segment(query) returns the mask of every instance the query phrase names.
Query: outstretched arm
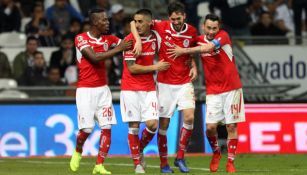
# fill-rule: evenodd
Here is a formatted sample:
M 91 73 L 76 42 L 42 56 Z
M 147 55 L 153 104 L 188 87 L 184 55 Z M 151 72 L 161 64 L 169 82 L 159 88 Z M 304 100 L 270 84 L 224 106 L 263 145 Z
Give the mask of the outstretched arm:
M 130 73 L 133 74 L 142 74 L 151 72 L 156 71 L 162 71 L 166 70 L 170 67 L 170 63 L 168 62 L 164 62 L 164 60 L 159 61 L 157 64 L 146 66 L 140 65 L 135 63 L 135 60 L 126 60 L 127 65 Z
M 106 52 L 99 53 L 95 53 L 93 49 L 90 47 L 83 48 L 81 52 L 83 56 L 91 61 L 91 62 L 96 63 L 103 60 L 110 58 L 114 56 L 119 52 L 129 49 L 130 49 L 133 43 L 133 41 L 131 40 L 127 41 L 123 41 L 116 47 Z
M 135 23 L 135 21 L 131 21 L 130 24 L 131 32 L 133 35 L 136 41 L 134 47 L 132 51 L 133 52 L 135 56 L 139 56 L 141 54 L 142 50 L 142 45 L 140 36 L 137 31 Z
M 169 54 L 171 58 L 172 57 L 176 58 L 184 54 L 202 53 L 206 53 L 212 51 L 216 46 L 213 42 L 209 42 L 209 43 L 204 45 L 192 47 L 190 48 L 182 48 L 176 45 L 175 46 L 174 48 L 168 49 L 167 54 Z

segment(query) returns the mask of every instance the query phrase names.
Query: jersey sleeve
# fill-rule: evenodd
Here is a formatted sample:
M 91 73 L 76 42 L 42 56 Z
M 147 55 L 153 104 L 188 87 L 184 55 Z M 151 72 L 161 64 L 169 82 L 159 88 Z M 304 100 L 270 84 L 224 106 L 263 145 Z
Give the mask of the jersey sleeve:
M 119 44 L 121 41 L 121 39 L 116 36 L 112 35 L 110 35 L 110 45 L 111 47 L 115 47 L 115 46 L 119 45 Z
M 167 22 L 168 21 L 154 20 L 153 19 L 153 24 L 151 29 L 154 30 L 156 30 L 158 32 L 162 31 L 164 29 Z
M 136 60 L 136 59 L 132 51 L 133 50 L 128 50 L 123 52 L 123 57 L 125 61 L 130 60 Z M 132 40 L 134 41 L 133 45 L 134 47 L 135 42 L 134 38 L 132 34 L 130 34 L 124 39 L 125 41 Z
M 90 47 L 90 45 L 88 40 L 89 39 L 81 35 L 77 35 L 75 38 L 75 46 L 76 46 L 78 50 L 82 51 L 84 48 L 89 47 Z
M 221 32 L 221 34 L 219 35 L 213 40 L 212 41 L 217 49 L 218 48 L 219 48 L 227 44 L 231 44 L 229 36 L 226 32 Z

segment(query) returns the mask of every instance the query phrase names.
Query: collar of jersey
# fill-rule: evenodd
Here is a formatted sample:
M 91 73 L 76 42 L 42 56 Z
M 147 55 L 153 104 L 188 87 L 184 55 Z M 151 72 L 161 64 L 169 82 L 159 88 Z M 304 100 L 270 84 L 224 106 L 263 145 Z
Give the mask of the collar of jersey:
M 188 30 L 188 26 L 185 22 L 184 25 L 185 25 L 183 30 L 182 30 L 179 32 L 176 31 L 173 27 L 172 23 L 170 21 L 170 26 L 172 31 L 177 32 L 175 33 L 180 34 L 186 32 Z
M 87 32 L 87 34 L 89 37 L 90 38 L 97 41 L 98 43 L 101 39 L 101 37 L 98 38 L 98 39 L 92 36 L 91 36 L 89 32 Z

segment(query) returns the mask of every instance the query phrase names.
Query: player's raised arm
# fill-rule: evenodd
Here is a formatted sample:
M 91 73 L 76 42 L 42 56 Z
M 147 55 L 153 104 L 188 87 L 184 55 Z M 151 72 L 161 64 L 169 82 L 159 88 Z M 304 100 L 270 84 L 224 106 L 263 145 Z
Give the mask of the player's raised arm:
M 133 35 L 136 41 L 134 47 L 132 51 L 133 52 L 135 56 L 139 56 L 141 54 L 142 50 L 142 45 L 140 35 L 139 35 L 137 30 L 136 27 L 135 21 L 133 19 L 130 24 L 131 32 Z
M 133 43 L 133 41 L 131 40 L 127 41 L 122 41 L 119 45 L 112 49 L 107 51 L 108 52 L 95 53 L 91 47 L 87 47 L 83 49 L 82 49 L 81 53 L 88 59 L 92 62 L 97 62 L 110 58 L 114 56 L 119 52 L 127 50 L 131 48 Z

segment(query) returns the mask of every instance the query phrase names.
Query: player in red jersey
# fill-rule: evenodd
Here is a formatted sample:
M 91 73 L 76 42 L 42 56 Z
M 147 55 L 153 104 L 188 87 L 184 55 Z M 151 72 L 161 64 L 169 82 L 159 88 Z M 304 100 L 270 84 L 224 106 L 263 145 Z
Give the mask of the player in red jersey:
M 154 77 L 154 71 L 163 71 L 169 68 L 170 64 L 161 60 L 153 66 L 155 52 L 160 48 L 161 42 L 160 36 L 156 32 L 151 30 L 152 20 L 152 15 L 150 10 L 146 9 L 140 9 L 135 13 L 134 18 L 138 34 L 141 36 L 142 47 L 142 51 L 139 56 L 135 56 L 132 50 L 124 52 L 124 66 L 122 78 L 120 99 L 122 118 L 124 122 L 128 122 L 129 127 L 128 134 L 128 142 L 135 168 L 135 173 L 145 173 L 144 158 L 142 154 L 143 150 L 152 139 L 156 132 L 158 123 L 157 98 Z M 142 132 L 141 141 L 138 135 L 140 122 L 145 122 L 146 127 Z M 131 32 L 126 38 L 126 40 L 135 40 Z
M 169 4 L 168 8 L 169 20 L 165 21 L 154 21 L 153 29 L 157 31 L 160 35 L 162 40 L 161 47 L 159 51 L 159 60 L 164 60 L 170 63 L 171 65 L 169 69 L 165 71 L 159 72 L 157 77 L 158 85 L 159 117 L 158 145 L 161 164 L 160 162 L 161 173 L 173 173 L 173 171 L 168 164 L 167 149 L 167 139 L 166 134 L 170 120 L 177 105 L 178 110 L 182 111 L 183 117 L 183 127 L 181 128 L 179 144 L 176 160 L 174 161 L 175 166 L 179 167 L 180 171 L 185 173 L 190 172 L 184 160 L 184 153 L 187 148 L 189 140 L 192 134 L 194 118 L 195 101 L 194 96 L 194 88 L 192 82 L 197 76 L 197 69 L 194 60 L 188 55 L 183 55 L 176 59 L 172 58 L 167 55 L 167 48 L 173 48 L 175 44 L 185 48 L 195 46 L 197 34 L 197 30 L 192 26 L 184 22 L 186 18 L 185 8 L 184 5 L 178 2 L 173 3 Z M 136 43 L 135 52 L 138 53 L 140 40 L 138 38 Z M 132 31 L 135 37 L 139 38 L 136 33 L 132 23 Z
M 121 42 L 119 38 L 109 35 L 103 35 L 109 29 L 109 23 L 106 12 L 101 9 L 92 9 L 89 14 L 91 27 L 89 32 L 81 33 L 75 37 L 75 42 L 79 71 L 79 77 L 76 94 L 76 102 L 78 113 L 78 126 L 79 130 L 76 142 L 76 148 L 71 158 L 70 167 L 72 171 L 77 171 L 80 163 L 83 145 L 95 126 L 95 122 L 96 120 L 101 129 L 101 133 L 99 151 L 94 169 L 93 170 L 93 174 L 112 174 L 104 168 L 103 164 L 104 160 L 108 153 L 111 141 L 111 124 L 116 124 L 116 120 L 112 102 L 112 96 L 106 82 L 106 76 L 104 60 L 109 58 L 122 51 L 130 48 L 132 44 L 132 41 Z M 113 49 L 109 49 L 114 46 L 118 46 Z
M 204 32 L 205 34 L 198 37 L 197 42 L 199 46 L 191 48 L 183 48 L 176 46 L 176 49 L 169 49 L 169 54 L 174 57 L 177 57 L 184 54 L 201 53 L 206 85 L 206 103 L 207 107 L 206 114 L 207 132 L 207 137 L 214 153 L 210 165 L 210 171 L 215 172 L 218 170 L 219 162 L 221 158 L 221 154 L 217 139 L 217 127 L 220 122 L 226 123 L 226 126 L 228 134 L 228 159 L 226 167 L 227 172 L 235 172 L 234 161 L 238 140 L 237 127 L 237 123 L 245 121 L 244 105 L 241 81 L 236 67 L 232 49 L 232 44 L 228 34 L 226 31 L 220 29 L 220 20 L 216 15 L 210 14 L 206 16 L 204 23 Z

